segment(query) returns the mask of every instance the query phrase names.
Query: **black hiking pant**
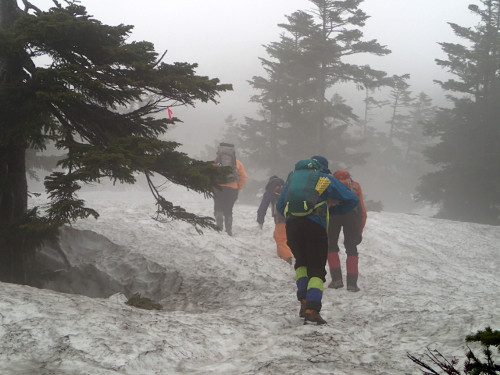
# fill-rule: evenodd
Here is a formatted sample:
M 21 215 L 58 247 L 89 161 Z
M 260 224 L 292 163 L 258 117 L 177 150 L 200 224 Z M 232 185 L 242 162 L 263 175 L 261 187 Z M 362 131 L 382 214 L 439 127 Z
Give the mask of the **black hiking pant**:
M 287 221 L 286 225 L 287 243 L 290 248 L 295 259 L 295 269 L 302 267 L 307 267 L 307 274 L 309 278 L 315 277 L 320 278 L 324 283 L 326 280 L 326 272 L 325 268 L 327 260 L 328 248 L 328 239 L 326 229 L 319 224 L 305 217 L 300 217 Z
M 340 250 L 338 243 L 340 232 L 342 229 L 344 237 L 344 244 L 347 256 L 358 256 L 357 246 L 361 241 L 360 228 L 361 224 L 360 213 L 360 207 L 358 206 L 357 208 L 343 215 L 332 215 L 329 217 L 328 240 L 329 240 L 328 247 L 328 252 L 339 252 Z
M 214 216 L 217 216 L 217 214 L 222 213 L 226 217 L 232 217 L 232 211 L 235 203 L 238 197 L 238 189 L 231 188 L 226 186 L 223 186 L 219 188 L 214 188 Z
M 225 186 L 222 186 L 220 190 L 219 188 L 214 188 L 214 214 L 216 221 L 217 226 L 222 230 L 225 227 L 226 232 L 232 236 L 232 224 L 233 220 L 232 215 L 232 211 L 235 203 L 238 197 L 239 190 Z

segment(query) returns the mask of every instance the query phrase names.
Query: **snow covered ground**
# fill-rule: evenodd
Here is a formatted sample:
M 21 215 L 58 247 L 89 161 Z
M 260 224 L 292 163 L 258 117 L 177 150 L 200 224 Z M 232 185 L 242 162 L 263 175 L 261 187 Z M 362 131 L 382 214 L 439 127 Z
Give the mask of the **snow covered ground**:
M 500 227 L 448 221 L 413 215 L 370 212 L 360 251 L 360 293 L 325 289 L 322 315 L 329 323 L 325 326 L 303 325 L 298 315 L 293 268 L 277 257 L 272 235 L 273 223 L 269 212 L 263 230 L 258 229 L 256 218 L 257 205 L 235 204 L 233 237 L 207 230 L 200 236 L 191 225 L 180 222 L 159 223 L 151 219 L 155 207 L 148 191 L 123 190 L 111 192 L 85 192 L 80 196 L 101 214 L 100 218 L 81 221 L 65 231 L 61 241 L 71 265 L 78 266 L 87 282 L 83 292 L 98 293 L 96 277 L 104 280 L 111 297 L 97 298 L 0 283 L 0 375 L 213 374 L 420 374 L 420 370 L 406 355 L 421 355 L 427 347 L 439 349 L 446 356 L 464 358 L 466 335 L 487 327 L 500 329 Z M 171 186 L 164 196 L 189 210 L 207 216 L 212 216 L 212 201 L 179 187 Z M 125 305 L 126 297 L 135 291 L 164 305 L 164 310 L 144 310 Z M 31 203 L 43 203 L 43 195 Z M 125 292 L 113 293 L 121 287 Z

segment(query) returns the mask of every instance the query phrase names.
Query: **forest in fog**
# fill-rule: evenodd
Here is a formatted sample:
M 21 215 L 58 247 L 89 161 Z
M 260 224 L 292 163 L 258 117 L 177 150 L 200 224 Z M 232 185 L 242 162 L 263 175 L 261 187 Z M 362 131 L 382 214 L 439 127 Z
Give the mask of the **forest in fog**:
M 402 75 L 377 69 L 376 57 L 391 54 L 390 47 L 375 39 L 364 39 L 363 28 L 369 15 L 360 9 L 362 2 L 313 1 L 312 9 L 294 12 L 286 17 L 287 22 L 279 25 L 281 31 L 274 41 L 266 45 L 266 54 L 259 57 L 266 74 L 252 77 L 249 82 L 256 93 L 249 99 L 260 107 L 256 114 L 242 119 L 231 116 L 226 117 L 226 130 L 219 139 L 238 144 L 239 154 L 259 183 L 273 173 L 285 177 L 295 160 L 315 154 L 325 155 L 331 161 L 332 169 L 349 169 L 365 189 L 371 208 L 408 213 L 432 205 L 432 212 L 443 218 L 493 224 L 498 224 L 499 153 L 496 148 L 499 143 L 500 116 L 498 111 L 500 66 L 499 47 L 498 1 L 483 1 L 470 5 L 463 3 L 475 17 L 474 26 L 457 24 L 445 19 L 459 40 L 459 44 L 437 39 L 445 58 L 435 58 L 435 63 L 448 75 L 446 79 L 436 81 L 449 102 L 438 105 L 427 92 L 415 92 L 410 82 L 411 70 Z M 365 61 L 376 61 L 372 66 Z M 213 149 L 208 148 L 207 158 Z
M 205 119 L 196 115 L 197 108 L 174 108 L 174 112 L 188 118 L 176 128 L 190 127 L 194 130 L 180 138 L 181 148 L 197 159 L 212 160 L 217 143 L 223 141 L 236 144 L 238 156 L 250 172 L 249 183 L 241 195 L 242 200 L 250 203 L 256 201 L 270 175 L 279 175 L 284 179 L 297 160 L 316 154 L 326 155 L 334 169 L 348 169 L 363 187 L 372 210 L 433 214 L 448 219 L 498 224 L 498 154 L 497 150 L 499 122 L 495 104 L 498 98 L 499 61 L 498 52 L 498 1 L 464 2 L 460 4 L 470 12 L 472 22 L 467 25 L 454 24 L 452 19 L 441 19 L 457 38 L 452 42 L 441 40 L 439 33 L 428 44 L 438 44 L 444 53 L 433 61 L 442 71 L 444 75 L 435 77 L 435 84 L 440 87 L 441 94 L 436 100 L 436 92 L 415 91 L 412 85 L 413 71 L 396 74 L 389 69 L 379 69 L 381 58 L 398 52 L 375 35 L 365 36 L 364 29 L 371 15 L 363 10 L 364 1 L 306 1 L 304 8 L 285 15 L 272 42 L 264 44 L 264 54 L 255 57 L 263 69 L 246 78 L 252 94 L 246 98 L 254 113 L 241 115 L 238 110 L 224 107 L 224 100 L 232 96 L 243 95 L 240 89 L 224 93 L 219 104 L 210 106 L 208 111 L 221 113 L 224 108 L 224 123 L 217 126 L 203 124 Z M 198 134 L 207 139 L 204 148 L 193 149 L 193 138 L 198 138 Z M 215 128 L 210 136 L 205 136 L 209 127 Z

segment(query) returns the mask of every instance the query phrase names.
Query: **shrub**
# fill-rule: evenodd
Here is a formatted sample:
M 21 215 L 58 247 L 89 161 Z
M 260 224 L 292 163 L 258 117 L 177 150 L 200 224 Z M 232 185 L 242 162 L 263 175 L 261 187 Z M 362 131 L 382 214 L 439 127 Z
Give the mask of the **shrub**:
M 407 356 L 415 363 L 423 369 L 422 372 L 426 375 L 436 375 L 443 374 L 458 375 L 462 374 L 467 375 L 496 375 L 500 374 L 500 365 L 495 363 L 490 346 L 495 346 L 500 353 L 500 331 L 493 331 L 489 326 L 483 331 L 479 331 L 474 335 L 470 335 L 466 337 L 466 342 L 480 342 L 483 348 L 484 360 L 483 362 L 477 357 L 469 347 L 463 367 L 463 372 L 457 369 L 459 362 L 456 358 L 450 360 L 446 358 L 437 350 L 433 350 L 427 349 L 427 353 L 423 357 L 417 358 L 408 353 Z M 428 362 L 423 361 L 426 358 Z

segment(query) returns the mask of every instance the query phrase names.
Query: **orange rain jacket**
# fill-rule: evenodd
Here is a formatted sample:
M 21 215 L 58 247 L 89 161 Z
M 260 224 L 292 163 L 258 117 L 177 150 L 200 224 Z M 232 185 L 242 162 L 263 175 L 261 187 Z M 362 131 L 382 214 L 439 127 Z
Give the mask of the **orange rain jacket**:
M 239 160 L 236 160 L 236 166 L 237 174 L 238 176 L 237 181 L 233 181 L 225 184 L 220 184 L 220 186 L 226 186 L 235 189 L 242 190 L 246 183 L 248 177 L 243 165 Z

